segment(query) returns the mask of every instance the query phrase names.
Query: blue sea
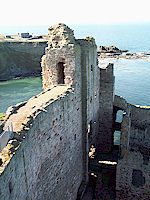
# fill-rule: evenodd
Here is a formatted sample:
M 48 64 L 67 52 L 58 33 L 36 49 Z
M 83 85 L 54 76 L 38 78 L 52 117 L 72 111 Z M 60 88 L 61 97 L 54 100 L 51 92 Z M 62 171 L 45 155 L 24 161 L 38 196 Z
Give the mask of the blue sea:
M 150 24 L 132 24 L 128 25 L 69 25 L 74 31 L 76 38 L 84 38 L 87 36 L 93 36 L 96 40 L 97 46 L 104 45 L 114 45 L 121 49 L 125 49 L 131 52 L 150 52 Z M 139 105 L 150 105 L 150 62 L 143 60 L 132 60 L 120 59 L 114 61 L 115 87 L 116 94 L 120 95 L 127 99 L 128 102 Z M 36 77 L 37 78 L 27 78 L 20 80 L 15 80 L 3 82 L 0 82 L 0 112 L 5 112 L 7 107 L 15 104 L 21 101 L 23 101 L 34 95 L 38 93 L 42 90 L 41 79 Z M 40 26 L 38 27 L 0 27 L 0 34 L 15 34 L 21 32 L 28 32 L 40 35 L 41 34 L 47 34 L 47 30 L 49 26 Z

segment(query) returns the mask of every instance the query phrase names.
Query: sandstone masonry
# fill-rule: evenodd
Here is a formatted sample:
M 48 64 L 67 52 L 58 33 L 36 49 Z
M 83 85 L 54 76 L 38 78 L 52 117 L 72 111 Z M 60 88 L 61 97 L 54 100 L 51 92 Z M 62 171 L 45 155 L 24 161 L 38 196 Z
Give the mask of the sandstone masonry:
M 4 130 L 11 121 L 14 132 L 14 137 L 3 150 L 1 154 L 3 162 L 1 168 L 2 172 L 0 182 L 1 182 L 0 195 L 1 199 L 51 199 L 76 199 L 77 195 L 81 196 L 85 186 L 88 181 L 88 150 L 90 146 L 88 140 L 89 136 L 91 143 L 96 134 L 96 131 L 99 127 L 99 97 L 100 71 L 97 65 L 97 48 L 93 38 L 87 38 L 83 40 L 77 40 L 74 38 L 73 31 L 63 24 L 60 24 L 49 29 L 49 39 L 48 46 L 42 59 L 42 67 L 43 87 L 45 91 L 38 96 L 32 98 L 12 114 L 6 122 Z M 18 141 L 18 145 L 15 149 L 14 145 L 14 141 Z M 92 133 L 88 131 L 88 127 L 92 129 Z M 12 152 L 10 147 L 14 147 Z M 62 87 L 63 90 L 58 89 Z

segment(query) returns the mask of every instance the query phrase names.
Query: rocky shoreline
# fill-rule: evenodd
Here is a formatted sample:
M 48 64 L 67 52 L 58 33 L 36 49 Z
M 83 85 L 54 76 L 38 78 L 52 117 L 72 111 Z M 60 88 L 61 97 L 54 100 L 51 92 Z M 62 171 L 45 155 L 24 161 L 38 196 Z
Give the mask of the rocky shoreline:
M 19 75 L 18 75 L 15 77 L 10 77 L 6 78 L 5 76 L 5 78 L 1 78 L 0 81 L 1 82 L 3 82 L 13 80 L 17 80 L 27 78 L 32 78 L 41 77 L 41 71 L 39 71 L 35 73 L 30 73 Z
M 118 59 L 122 59 L 120 58 L 127 59 L 142 59 L 150 62 L 150 52 L 138 52 L 132 53 L 127 50 L 121 50 L 114 46 L 100 46 L 98 50 L 98 57 L 101 59 L 109 58 Z

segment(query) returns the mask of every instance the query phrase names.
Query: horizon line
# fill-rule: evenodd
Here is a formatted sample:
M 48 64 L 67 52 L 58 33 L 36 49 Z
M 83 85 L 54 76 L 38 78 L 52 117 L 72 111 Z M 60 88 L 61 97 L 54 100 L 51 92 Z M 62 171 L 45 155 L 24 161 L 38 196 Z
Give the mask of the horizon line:
M 42 24 L 36 25 L 38 24 L 28 25 L 20 25 L 22 24 L 18 25 L 0 25 L 0 27 L 36 27 L 41 26 L 45 27 L 52 26 L 56 24 L 63 23 L 67 25 L 68 26 L 102 26 L 100 25 L 104 26 L 108 26 L 121 25 L 137 25 L 150 24 L 150 21 L 141 21 L 137 22 L 124 22 L 120 23 L 122 22 L 118 23 L 117 22 L 115 23 L 88 23 L 90 24 L 86 23 L 66 23 L 62 22 L 54 23 L 47 25 L 49 24 Z

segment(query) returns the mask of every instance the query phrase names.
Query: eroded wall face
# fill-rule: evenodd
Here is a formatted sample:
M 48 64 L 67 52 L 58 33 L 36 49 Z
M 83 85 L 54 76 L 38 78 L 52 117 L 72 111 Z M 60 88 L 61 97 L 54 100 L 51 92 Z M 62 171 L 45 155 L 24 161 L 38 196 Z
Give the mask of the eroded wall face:
M 82 98 L 83 114 L 82 114 L 84 118 L 86 130 L 86 134 L 88 138 L 88 147 L 93 144 L 94 146 L 95 142 L 97 133 L 98 135 L 99 125 L 99 95 L 100 87 L 99 89 L 100 79 L 100 70 L 97 64 L 97 47 L 93 38 L 87 38 L 84 40 L 78 40 L 79 45 L 80 43 L 81 51 L 81 69 L 82 77 L 81 88 Z
M 57 48 L 51 49 L 47 49 L 45 55 L 42 60 L 42 70 L 43 88 L 45 90 L 51 88 L 55 85 L 62 84 L 68 84 L 72 86 L 75 75 L 75 47 L 70 45 L 71 46 L 64 47 L 60 49 L 55 49 Z M 64 74 L 63 75 L 63 77 L 61 76 L 60 78 L 60 73 Z M 61 81 L 60 80 L 60 79 L 64 79 L 63 82 Z M 63 68 L 61 70 L 61 64 Z
M 150 125 L 149 127 L 150 121 L 150 109 L 148 108 L 134 106 L 129 104 L 125 105 L 122 107 L 126 108 L 126 113 L 123 118 L 123 121 L 121 127 L 121 147 L 120 158 L 118 162 L 117 168 L 116 189 L 117 195 L 117 199 L 122 200 L 129 200 L 138 199 L 136 200 L 144 199 L 148 200 L 150 195 L 150 189 L 149 191 L 150 185 L 150 144 Z
M 47 111 L 40 111 L 34 120 L 32 125 L 28 132 L 25 132 L 25 140 L 24 140 L 9 164 L 1 176 L 0 183 L 0 199 L 5 200 L 38 200 L 45 199 L 58 200 L 62 199 L 67 200 L 76 200 L 78 190 L 81 185 L 86 184 L 88 180 L 88 156 L 90 145 L 94 145 L 102 153 L 111 151 L 113 140 L 112 132 L 113 104 L 113 91 L 114 83 L 113 68 L 110 64 L 105 70 L 100 72 L 97 63 L 97 48 L 93 38 L 87 38 L 83 40 L 76 40 L 71 29 L 62 23 L 49 29 L 50 33 L 49 35 L 48 46 L 42 59 L 42 70 L 43 86 L 45 93 L 50 94 L 46 90 L 55 86 L 56 91 L 60 84 L 72 86 L 72 92 L 68 92 L 65 97 L 63 96 L 59 98 L 44 108 Z M 54 100 L 49 98 L 49 101 Z
M 133 152 L 129 151 L 131 152 L 127 152 L 122 160 L 119 160 L 117 167 L 117 173 L 116 186 L 117 184 L 116 190 L 117 200 L 131 200 L 136 199 L 138 200 L 143 199 L 148 200 L 150 195 L 150 190 L 149 192 L 150 184 L 149 178 L 150 176 L 150 164 L 146 165 L 143 164 L 143 156 L 138 152 Z
M 103 153 L 111 151 L 113 146 L 113 129 L 112 125 L 113 119 L 113 107 L 114 89 L 114 83 L 113 68 L 113 64 L 110 64 L 106 67 L 108 68 L 101 68 L 100 71 L 100 124 L 99 133 L 97 138 L 98 146 L 98 151 Z
M 34 200 L 49 199 L 61 200 L 59 199 L 71 200 L 76 199 L 78 189 L 82 181 L 83 170 L 82 161 L 82 147 L 81 104 L 81 98 L 79 92 L 78 94 L 70 93 L 54 102 L 46 107 L 47 112 L 40 112 L 38 116 L 34 120 L 33 124 L 29 131 L 25 133 L 25 140 L 24 140 L 6 169 L 1 176 L 0 183 L 0 200 L 22 200 L 30 199 Z
M 75 76 L 76 70 L 78 70 L 75 65 L 76 55 L 75 57 L 76 47 L 76 41 L 72 30 L 67 26 L 63 24 L 58 24 L 58 25 L 50 27 L 49 29 L 48 40 L 48 46 L 45 51 L 45 54 L 42 59 L 42 70 L 43 86 L 44 90 L 50 88 L 59 84 L 63 84 L 72 85 L 78 80 L 75 80 Z
M 40 112 L 33 122 L 33 124 L 28 133 L 25 133 L 25 138 L 12 160 L 1 176 L 0 183 L 2 183 L 6 179 L 4 186 L 1 184 L 3 193 L 1 193 L 1 199 L 9 200 L 7 199 L 20 200 L 28 199 L 37 200 L 46 199 L 57 200 L 62 199 L 69 200 L 73 200 L 77 198 L 77 193 L 80 185 L 87 183 L 88 179 L 88 156 L 89 146 L 97 134 L 97 130 L 99 127 L 99 88 L 100 72 L 97 65 L 97 51 L 95 41 L 89 38 L 80 41 L 75 39 L 70 30 L 65 25 L 61 25 L 61 27 L 58 26 L 50 31 L 55 32 L 55 34 L 50 36 L 49 43 L 42 60 L 43 86 L 45 90 L 55 86 L 56 91 L 59 84 L 64 84 L 72 86 L 72 93 L 67 93 L 65 97 L 61 97 L 45 108 L 47 112 Z M 92 135 L 88 135 L 88 124 L 90 124 L 92 128 Z M 65 67 L 63 73 L 56 68 L 61 67 Z M 62 81 L 58 82 L 59 76 L 64 78 L 64 82 Z M 21 169 L 18 165 L 20 157 L 21 161 Z M 16 174 L 23 174 L 17 178 Z M 58 27 L 61 31 L 56 32 Z M 21 191 L 17 195 L 18 190 L 18 188 Z M 24 186 L 20 187 L 19 182 Z M 11 179 L 11 185 L 9 182 Z M 25 194 L 21 197 L 23 193 Z
M 81 74 L 80 90 L 82 102 L 81 107 L 82 105 L 82 140 L 83 162 L 83 166 L 84 170 L 83 179 L 83 184 L 87 183 L 88 181 L 88 164 L 89 150 L 91 145 L 95 145 L 95 138 L 98 132 L 97 131 L 99 127 L 99 87 L 100 75 L 100 71 L 97 65 L 97 47 L 93 38 L 87 38 L 85 39 L 77 40 L 78 45 L 80 46 L 81 52 L 81 70 L 80 74 Z M 76 75 L 76 80 L 79 80 L 79 74 L 77 74 L 79 72 L 78 69 Z M 79 81 L 77 81 L 75 87 L 78 88 Z

